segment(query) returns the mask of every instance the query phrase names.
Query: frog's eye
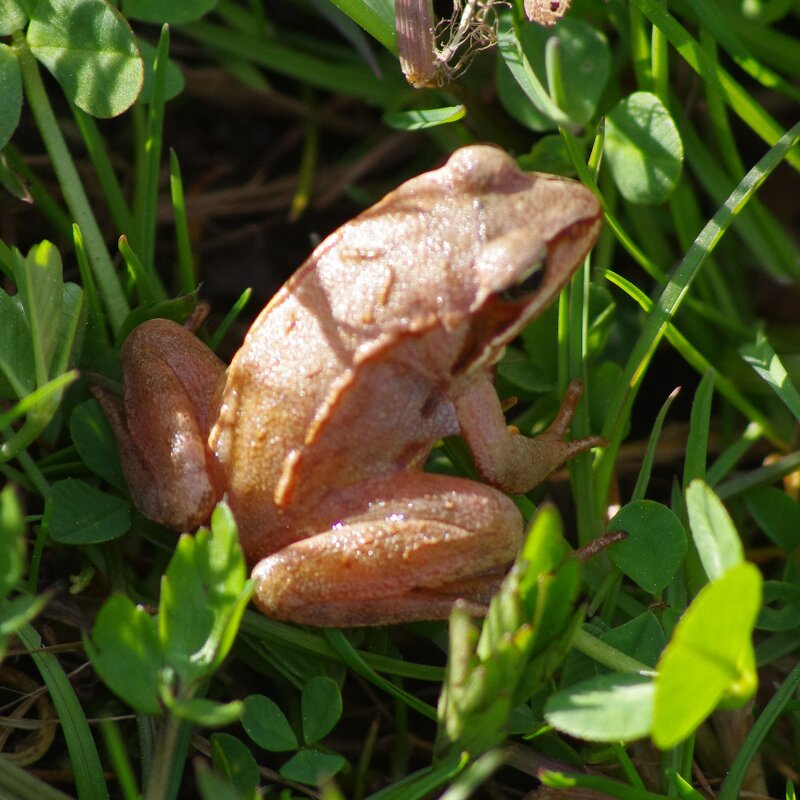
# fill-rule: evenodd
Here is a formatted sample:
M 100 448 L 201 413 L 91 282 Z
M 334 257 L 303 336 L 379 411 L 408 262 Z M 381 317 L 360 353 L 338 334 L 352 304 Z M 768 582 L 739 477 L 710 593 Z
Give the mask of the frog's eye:
M 542 284 L 545 275 L 544 264 L 539 261 L 528 269 L 515 284 L 505 289 L 502 293 L 502 299 L 509 301 L 517 301 L 528 297 L 538 291 Z

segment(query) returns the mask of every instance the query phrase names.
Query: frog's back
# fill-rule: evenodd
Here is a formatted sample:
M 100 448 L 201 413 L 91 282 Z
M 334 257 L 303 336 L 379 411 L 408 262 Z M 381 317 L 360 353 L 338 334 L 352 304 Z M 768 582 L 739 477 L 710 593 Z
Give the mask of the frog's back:
M 247 492 L 280 505 L 286 497 L 287 487 L 300 473 L 297 463 L 323 435 L 330 437 L 346 396 L 356 393 L 378 396 L 385 381 L 395 388 L 394 396 L 413 389 L 418 394 L 426 390 L 420 386 L 443 370 L 436 362 L 424 368 L 431 374 L 423 378 L 403 370 L 389 374 L 379 368 L 393 350 L 442 326 L 450 331 L 462 323 L 475 288 L 464 280 L 465 247 L 478 249 L 477 237 L 459 237 L 453 227 L 463 227 L 449 205 L 441 204 L 441 188 L 422 183 L 417 191 L 402 187 L 327 238 L 262 311 L 231 364 L 219 419 L 209 439 L 234 494 Z M 361 432 L 350 430 L 350 439 L 361 438 Z M 350 412 L 361 405 L 351 397 Z M 416 358 L 406 353 L 407 362 Z

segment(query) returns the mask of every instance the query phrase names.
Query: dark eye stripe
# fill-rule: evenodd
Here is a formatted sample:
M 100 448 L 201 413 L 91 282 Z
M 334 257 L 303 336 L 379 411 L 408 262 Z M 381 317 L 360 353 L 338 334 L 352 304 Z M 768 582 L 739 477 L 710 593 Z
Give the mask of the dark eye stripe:
M 529 296 L 539 290 L 544 279 L 545 271 L 541 265 L 537 264 L 517 283 L 509 287 L 502 292 L 503 299 L 510 300 L 518 300 Z

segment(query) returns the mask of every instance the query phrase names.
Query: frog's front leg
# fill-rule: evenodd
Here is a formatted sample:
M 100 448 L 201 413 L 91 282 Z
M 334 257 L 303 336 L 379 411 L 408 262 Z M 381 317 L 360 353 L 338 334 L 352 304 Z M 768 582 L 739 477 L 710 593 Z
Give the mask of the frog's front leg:
M 124 396 L 123 400 L 101 389 L 94 390 L 115 433 L 125 476 L 134 502 L 148 517 L 179 530 L 191 530 L 206 520 L 221 493 L 214 483 L 213 458 L 207 446 L 208 431 L 215 418 L 225 366 L 208 348 L 187 329 L 166 319 L 153 319 L 136 328 L 123 344 Z
M 487 482 L 512 494 L 525 493 L 543 481 L 550 473 L 576 454 L 606 444 L 601 437 L 589 436 L 571 441 L 564 441 L 583 387 L 579 381 L 571 382 L 554 421 L 544 432 L 535 437 L 526 437 L 506 424 L 501 405 L 495 389 L 488 377 L 477 377 L 464 387 L 455 398 L 456 409 L 462 433 L 471 449 L 478 472 Z
M 257 604 L 268 616 L 306 624 L 336 626 L 388 624 L 413 620 L 446 618 L 455 600 L 463 597 L 470 612 L 482 615 L 521 543 L 522 517 L 511 499 L 491 488 L 469 480 L 416 472 L 402 472 L 334 492 L 314 505 L 313 518 L 306 521 L 316 533 L 303 530 L 301 539 L 260 561 L 253 570 Z

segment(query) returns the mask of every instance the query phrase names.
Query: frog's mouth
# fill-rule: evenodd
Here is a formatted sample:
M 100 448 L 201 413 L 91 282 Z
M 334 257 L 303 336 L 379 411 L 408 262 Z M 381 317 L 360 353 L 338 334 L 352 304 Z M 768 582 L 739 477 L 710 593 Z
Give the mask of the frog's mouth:
M 548 293 L 548 297 L 553 298 L 561 289 L 584 260 L 589 252 L 593 248 L 601 229 L 602 215 L 595 217 L 578 220 L 563 230 L 558 237 L 549 243 L 546 266 L 546 277 L 543 291 L 546 284 L 552 284 L 554 288 Z

